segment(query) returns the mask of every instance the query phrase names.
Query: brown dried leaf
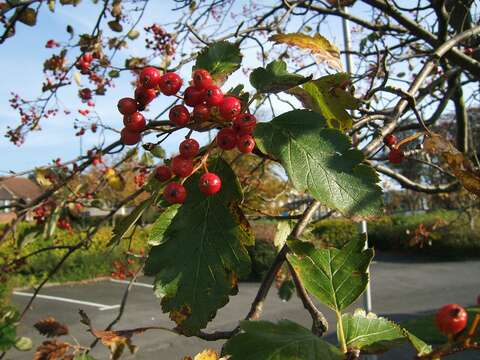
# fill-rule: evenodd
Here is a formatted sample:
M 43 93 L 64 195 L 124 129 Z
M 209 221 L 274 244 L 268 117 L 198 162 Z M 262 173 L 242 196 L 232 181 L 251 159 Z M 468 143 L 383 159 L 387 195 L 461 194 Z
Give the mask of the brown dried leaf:
M 468 158 L 451 143 L 441 135 L 432 132 L 424 141 L 424 148 L 428 153 L 439 156 L 444 162 L 443 166 L 446 170 L 450 170 L 453 174 L 465 188 L 468 191 L 480 197 L 480 174 L 474 170 Z
M 300 33 L 291 33 L 287 34 L 278 34 L 271 36 L 269 40 L 305 49 L 310 50 L 319 64 L 324 62 L 329 66 L 339 71 L 343 71 L 343 69 L 340 58 L 340 52 L 338 48 L 327 40 L 327 39 L 318 33 L 313 36 Z
M 41 334 L 47 337 L 54 337 L 66 335 L 69 333 L 68 327 L 62 324 L 52 317 L 48 317 L 47 319 L 41 320 L 34 324 L 34 326 L 39 332 Z
M 43 342 L 36 350 L 33 356 L 33 360 L 54 360 L 61 359 L 66 353 L 71 346 L 67 343 L 56 340 L 49 340 Z

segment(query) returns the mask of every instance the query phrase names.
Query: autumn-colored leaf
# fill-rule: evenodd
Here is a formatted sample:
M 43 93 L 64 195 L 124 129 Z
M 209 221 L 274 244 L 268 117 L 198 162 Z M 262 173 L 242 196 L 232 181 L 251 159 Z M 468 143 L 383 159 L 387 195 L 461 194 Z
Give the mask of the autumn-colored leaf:
M 466 156 L 461 152 L 450 142 L 442 136 L 436 133 L 430 133 L 424 142 L 424 148 L 428 153 L 439 156 L 443 163 L 443 167 L 454 175 L 465 188 L 468 191 L 480 197 L 480 174 L 474 170 L 472 165 Z
M 33 360 L 61 360 L 70 348 L 70 344 L 56 340 L 49 340 L 43 342 L 36 350 L 33 356 Z
M 41 320 L 34 324 L 34 326 L 39 332 L 41 334 L 47 337 L 54 337 L 66 335 L 69 333 L 68 327 L 62 324 L 52 317 L 48 317 L 48 318 Z
M 338 48 L 327 40 L 327 39 L 318 33 L 313 36 L 300 33 L 290 33 L 288 34 L 278 34 L 271 36 L 269 40 L 288 45 L 310 50 L 318 63 L 325 63 L 329 66 L 339 71 L 343 70 L 340 58 L 340 52 Z

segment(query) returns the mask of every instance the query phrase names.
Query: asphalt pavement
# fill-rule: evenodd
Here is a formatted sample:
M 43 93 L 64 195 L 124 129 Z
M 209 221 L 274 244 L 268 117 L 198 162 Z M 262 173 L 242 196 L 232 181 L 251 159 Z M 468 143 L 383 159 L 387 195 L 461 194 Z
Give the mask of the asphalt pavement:
M 436 262 L 420 260 L 408 260 L 379 255 L 371 268 L 371 282 L 373 311 L 378 314 L 399 321 L 434 311 L 443 304 L 454 302 L 467 306 L 474 305 L 480 290 L 480 261 L 444 262 Z M 44 339 L 32 326 L 35 322 L 48 316 L 52 316 L 69 326 L 70 332 L 75 338 L 65 337 L 66 341 L 89 345 L 93 339 L 79 319 L 78 308 L 85 310 L 97 328 L 104 328 L 118 313 L 120 302 L 126 286 L 124 282 L 113 281 L 108 279 L 89 283 L 46 287 L 41 293 L 19 328 L 19 334 L 31 337 L 37 347 Z M 193 355 L 206 348 L 220 349 L 223 341 L 209 342 L 195 338 L 188 338 L 157 329 L 134 337 L 133 342 L 140 347 L 134 359 L 142 360 L 153 359 L 179 360 L 188 355 Z M 171 328 L 174 324 L 161 311 L 158 299 L 153 295 L 151 287 L 152 278 L 141 277 L 131 291 L 125 311 L 122 318 L 115 328 L 122 329 L 149 326 L 163 326 Z M 230 298 L 230 302 L 218 312 L 217 316 L 210 324 L 207 331 L 232 329 L 246 314 L 259 286 L 257 283 L 241 283 L 238 295 Z M 295 295 L 289 302 L 280 301 L 274 287 L 270 292 L 262 314 L 262 319 L 273 321 L 288 319 L 295 321 L 307 327 L 311 327 L 311 320 Z M 413 352 L 407 348 L 402 348 L 382 354 L 378 359 L 404 360 L 413 358 Z M 329 333 L 326 340 L 336 341 L 334 335 L 335 323 L 333 313 L 323 306 L 319 306 L 329 321 Z M 21 308 L 27 303 L 32 290 L 18 290 L 13 297 L 13 302 Z M 32 359 L 33 351 L 24 353 L 12 350 L 5 358 L 23 360 Z M 99 343 L 91 354 L 98 359 L 108 359 L 108 350 Z M 452 357 L 448 359 L 480 359 L 480 352 L 472 352 Z M 352 308 L 362 307 L 362 297 Z M 125 359 L 134 358 L 130 354 Z

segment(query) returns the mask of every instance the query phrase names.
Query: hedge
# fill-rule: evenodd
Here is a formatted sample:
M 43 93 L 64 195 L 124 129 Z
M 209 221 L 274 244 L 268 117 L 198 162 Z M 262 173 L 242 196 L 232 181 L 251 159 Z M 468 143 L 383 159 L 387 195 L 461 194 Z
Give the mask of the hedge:
M 469 219 L 460 213 L 443 211 L 411 216 L 396 215 L 389 217 L 384 217 L 368 223 L 369 245 L 381 251 L 394 251 L 401 254 L 422 254 L 444 259 L 461 258 L 480 256 L 480 225 L 470 228 Z M 114 248 L 106 246 L 111 237 L 111 227 L 103 227 L 95 236 L 91 244 L 74 253 L 65 263 L 63 267 L 52 277 L 52 282 L 59 282 L 85 280 L 103 276 L 110 276 L 113 270 L 112 263 L 116 260 L 125 260 L 129 241 L 125 240 Z M 249 249 L 252 260 L 252 271 L 249 277 L 239 280 L 248 281 L 258 281 L 264 276 L 275 256 L 276 251 L 272 241 L 275 233 L 275 222 L 253 223 L 257 240 L 255 246 Z M 357 224 L 345 219 L 326 219 L 311 225 L 307 235 L 318 247 L 340 246 L 359 236 Z M 9 286 L 28 286 L 36 284 L 43 279 L 59 260 L 66 250 L 56 250 L 41 253 L 30 258 L 17 275 L 9 278 Z M 50 240 L 33 239 L 20 249 L 22 256 L 46 246 L 75 244 L 81 234 L 73 234 L 61 230 Z M 147 248 L 148 227 L 138 229 L 130 244 L 130 249 L 136 252 Z M 12 257 L 12 242 L 8 241 L 0 247 L 0 265 Z M 428 232 L 428 236 L 420 237 L 421 243 L 412 243 L 415 231 L 422 223 Z M 0 300 L 7 286 L 4 282 L 0 288 Z

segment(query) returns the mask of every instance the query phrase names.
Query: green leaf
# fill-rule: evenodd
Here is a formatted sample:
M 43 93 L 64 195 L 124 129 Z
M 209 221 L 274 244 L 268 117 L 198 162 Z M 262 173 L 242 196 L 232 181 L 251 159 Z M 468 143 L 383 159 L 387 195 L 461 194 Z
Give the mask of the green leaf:
M 112 70 L 108 72 L 108 76 L 112 78 L 118 78 L 120 76 L 120 72 L 116 70 Z
M 180 205 L 172 205 L 167 208 L 157 219 L 150 230 L 148 240 L 148 244 L 154 246 L 158 246 L 168 240 L 164 238 L 165 232 L 168 228 L 171 222 L 177 213 L 178 209 L 179 209 Z
M 310 243 L 298 241 L 289 241 L 289 245 L 293 253 L 288 255 L 288 260 L 302 280 L 307 290 L 328 307 L 337 312 L 341 311 L 354 302 L 363 292 L 368 284 L 369 278 L 367 270 L 374 253 L 372 249 L 364 249 L 366 239 L 351 240 L 341 249 L 331 248 L 317 249 Z
M 280 249 L 285 243 L 292 230 L 292 227 L 289 221 L 278 221 L 276 226 L 276 230 L 275 235 L 273 241 L 274 244 L 277 249 Z
M 258 124 L 255 130 L 255 136 L 257 144 L 261 151 L 279 160 L 285 169 L 295 188 L 300 191 L 307 191 L 325 206 L 336 209 L 346 216 L 358 218 L 370 217 L 380 214 L 382 210 L 382 194 L 381 189 L 377 184 L 379 179 L 373 168 L 363 163 L 364 157 L 361 151 L 352 148 L 351 140 L 339 130 L 328 128 L 324 119 L 320 114 L 306 110 L 295 110 L 283 114 L 275 118 L 271 122 Z
M 16 324 L 15 324 L 18 319 L 18 313 L 14 310 L 9 310 L 0 315 L 0 352 L 6 351 L 15 346 L 17 337 L 16 336 Z
M 350 86 L 350 76 L 346 73 L 337 73 L 337 74 L 325 76 L 319 79 L 304 84 L 302 88 L 295 88 L 290 90 L 289 93 L 295 96 L 301 101 L 305 108 L 313 110 L 320 113 L 327 121 L 328 127 L 336 128 L 344 131 L 352 127 L 353 119 L 346 110 L 358 109 L 361 101 L 354 97 L 352 91 L 346 91 Z
M 240 68 L 242 57 L 239 47 L 226 41 L 218 42 L 211 45 L 202 50 L 197 57 L 194 69 L 204 69 L 209 71 L 214 79 L 218 82 L 222 82 L 226 78 L 235 71 Z
M 288 320 L 281 320 L 276 324 L 265 321 L 241 321 L 240 325 L 243 332 L 233 337 L 225 344 L 224 353 L 231 356 L 229 360 L 340 360 L 344 357 L 337 348 L 316 336 L 309 330 L 295 323 Z
M 154 195 L 145 200 L 140 203 L 131 213 L 117 221 L 113 230 L 112 237 L 107 246 L 110 246 L 114 244 L 117 244 L 132 230 L 143 214 L 154 202 Z
M 443 344 L 447 342 L 447 337 L 439 331 L 435 323 L 435 313 L 430 315 L 424 316 L 405 321 L 399 324 L 404 328 L 410 332 L 430 343 L 437 344 Z M 468 314 L 468 322 L 466 327 L 467 329 L 471 326 L 474 319 L 477 314 L 480 314 L 480 306 L 465 308 Z M 480 341 L 480 334 L 476 338 Z
M 409 340 L 421 356 L 431 351 L 431 347 L 426 344 L 395 323 L 372 313 L 366 314 L 364 310 L 358 309 L 352 314 L 346 314 L 342 315 L 342 321 L 347 347 L 360 350 L 364 353 L 378 353 L 386 351 L 394 347 L 399 346 Z
M 21 338 L 17 338 L 15 344 L 15 348 L 20 351 L 29 351 L 32 347 L 33 346 L 32 341 L 30 338 L 26 337 L 19 337 Z
M 155 291 L 157 296 L 162 297 L 161 303 L 163 311 L 170 313 L 170 318 L 175 321 L 183 333 L 190 335 L 196 333 L 215 317 L 216 311 L 228 302 L 228 296 L 236 291 L 238 277 L 248 274 L 250 270 L 250 260 L 244 244 L 252 241 L 252 233 L 247 223 L 240 221 L 238 204 L 242 199 L 241 189 L 238 180 L 229 165 L 223 159 L 216 159 L 209 164 L 209 169 L 222 177 L 222 190 L 213 196 L 207 197 L 198 190 L 199 173 L 192 175 L 185 183 L 188 195 L 185 203 L 179 207 L 175 215 L 169 212 L 156 224 L 158 232 L 154 236 L 159 245 L 153 247 L 146 262 L 145 273 L 149 275 L 155 275 Z M 174 215 L 168 228 L 164 230 L 166 218 Z
M 23 10 L 19 10 L 18 20 L 28 26 L 34 26 L 36 25 L 37 17 L 37 13 L 34 9 L 30 8 L 27 8 Z
M 250 82 L 257 91 L 261 93 L 276 93 L 281 92 L 302 84 L 311 80 L 312 76 L 307 77 L 297 74 L 292 74 L 287 71 L 287 64 L 281 60 L 277 60 L 270 63 L 264 68 L 259 67 L 254 70 L 253 71 L 250 76 Z
M 51 12 L 54 12 L 55 10 L 55 2 L 57 1 L 53 0 L 48 0 L 48 7 Z
M 285 301 L 289 301 L 295 291 L 295 285 L 293 281 L 291 280 L 284 280 L 278 289 L 278 295 L 281 300 Z

